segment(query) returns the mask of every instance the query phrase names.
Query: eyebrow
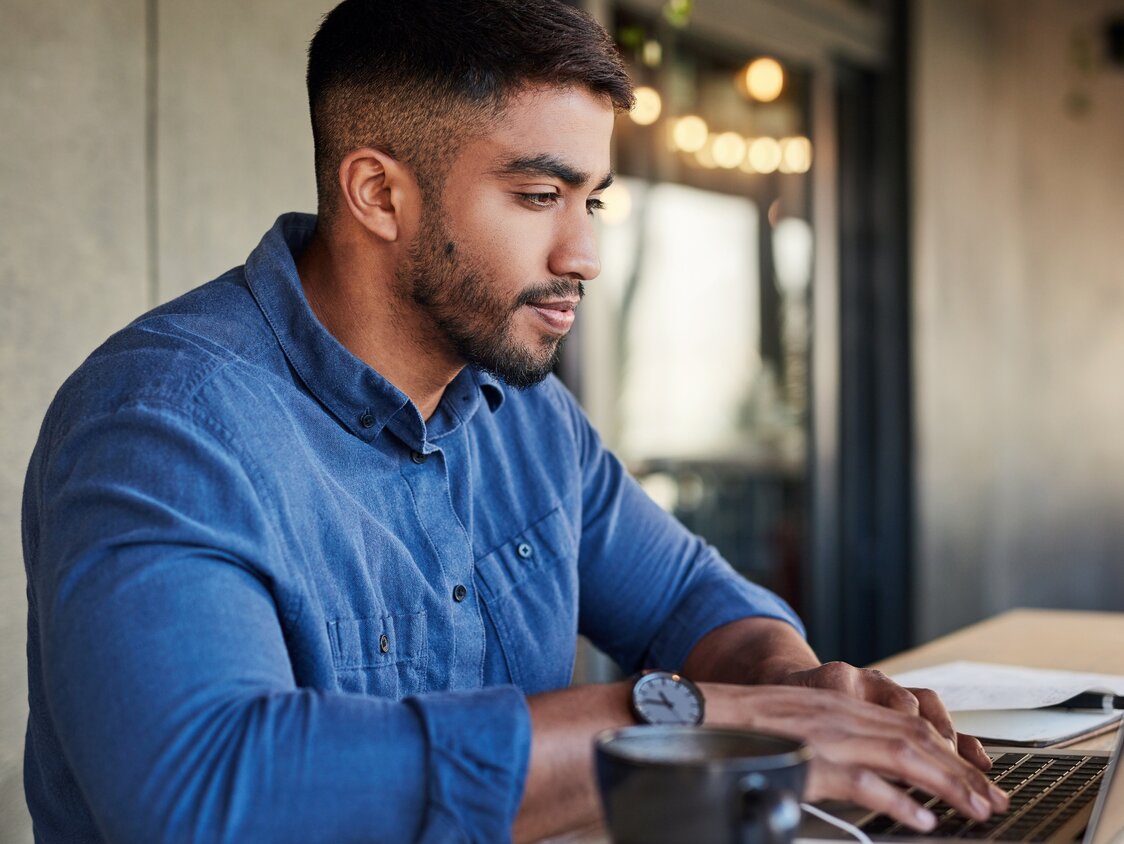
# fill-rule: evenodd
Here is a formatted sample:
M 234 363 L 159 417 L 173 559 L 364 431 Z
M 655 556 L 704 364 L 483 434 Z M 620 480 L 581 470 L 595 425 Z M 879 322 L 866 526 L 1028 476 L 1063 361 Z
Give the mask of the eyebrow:
M 530 157 L 518 157 L 507 161 L 496 171 L 499 175 L 508 176 L 514 175 L 533 176 L 541 176 L 556 178 L 573 187 L 580 187 L 590 182 L 592 178 L 590 174 L 572 167 L 554 155 L 543 154 Z M 614 182 L 614 175 L 610 172 L 604 176 L 594 189 L 596 191 L 607 189 Z

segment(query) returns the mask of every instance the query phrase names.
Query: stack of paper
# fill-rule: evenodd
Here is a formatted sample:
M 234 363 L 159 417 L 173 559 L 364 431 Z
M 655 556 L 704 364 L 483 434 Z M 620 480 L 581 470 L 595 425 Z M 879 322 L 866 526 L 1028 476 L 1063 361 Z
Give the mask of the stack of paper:
M 939 665 L 895 675 L 893 679 L 903 686 L 929 688 L 937 692 L 950 712 L 957 730 L 978 737 L 985 742 L 1037 746 L 1061 744 L 1078 740 L 1112 728 L 1124 714 L 1121 710 L 1070 710 L 1056 707 L 1084 691 L 1124 695 L 1124 676 L 1036 669 L 1017 666 L 963 661 Z

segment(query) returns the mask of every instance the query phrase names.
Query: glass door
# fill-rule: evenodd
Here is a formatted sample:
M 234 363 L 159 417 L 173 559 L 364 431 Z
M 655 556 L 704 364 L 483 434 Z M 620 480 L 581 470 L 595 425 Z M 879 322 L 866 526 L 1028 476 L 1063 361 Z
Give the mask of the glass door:
M 819 656 L 864 664 L 910 643 L 911 451 L 909 364 L 907 93 L 908 4 L 901 0 L 698 2 L 691 0 L 579 0 L 614 33 L 637 87 L 637 108 L 618 118 L 614 161 L 619 180 L 607 193 L 600 222 L 603 274 L 592 284 L 561 372 L 607 440 L 656 501 L 709 541 L 745 576 L 778 592 L 802 614 Z M 582 648 L 577 677 L 594 681 L 612 676 L 604 661 Z
M 801 576 L 807 551 L 810 307 L 814 241 L 811 222 L 810 72 L 795 62 L 694 37 L 665 16 L 645 17 L 618 10 L 614 29 L 637 86 L 637 108 L 618 119 L 616 157 L 617 182 L 605 193 L 601 227 L 602 276 L 589 286 L 581 336 L 581 398 L 606 440 L 657 502 L 707 539 L 745 576 L 778 592 L 801 611 Z

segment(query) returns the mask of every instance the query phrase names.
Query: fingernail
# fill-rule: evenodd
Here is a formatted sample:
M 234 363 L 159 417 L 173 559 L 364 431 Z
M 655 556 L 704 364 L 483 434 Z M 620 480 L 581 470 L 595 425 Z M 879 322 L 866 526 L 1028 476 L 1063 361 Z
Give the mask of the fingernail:
M 915 813 L 915 817 L 919 827 L 923 831 L 930 831 L 936 826 L 936 817 L 931 811 L 921 806 Z
M 977 815 L 979 815 L 981 820 L 986 820 L 992 813 L 991 807 L 978 793 L 972 793 L 970 797 L 971 804 Z

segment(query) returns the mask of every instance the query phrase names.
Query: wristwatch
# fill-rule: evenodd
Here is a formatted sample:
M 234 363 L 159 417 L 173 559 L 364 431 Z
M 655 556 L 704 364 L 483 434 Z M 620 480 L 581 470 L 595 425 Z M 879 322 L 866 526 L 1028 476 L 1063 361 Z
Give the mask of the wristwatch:
M 631 709 L 638 722 L 646 724 L 701 725 L 704 717 L 704 696 L 694 683 L 678 674 L 666 671 L 653 671 L 640 675 L 634 682 L 631 695 Z

